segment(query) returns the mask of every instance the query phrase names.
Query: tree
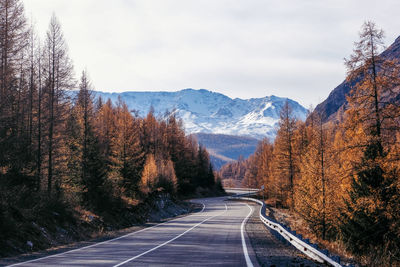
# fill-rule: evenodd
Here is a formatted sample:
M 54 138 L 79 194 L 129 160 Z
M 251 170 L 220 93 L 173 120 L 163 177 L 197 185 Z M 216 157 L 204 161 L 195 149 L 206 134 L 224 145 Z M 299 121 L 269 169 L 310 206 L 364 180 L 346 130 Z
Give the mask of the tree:
M 111 191 L 108 187 L 107 183 L 107 171 L 105 167 L 105 160 L 102 155 L 100 149 L 99 143 L 93 131 L 89 130 L 86 137 L 86 153 L 82 163 L 82 169 L 85 170 L 85 176 L 82 176 L 83 192 L 83 201 L 90 206 L 98 210 L 107 210 L 110 206 L 111 201 L 113 197 Z
M 293 115 L 288 101 L 286 101 L 281 111 L 280 116 L 279 127 L 275 141 L 274 158 L 275 156 L 275 174 L 277 181 L 275 186 L 280 187 L 282 201 L 286 202 L 289 207 L 294 208 L 294 190 L 295 164 L 295 154 L 293 150 L 294 144 L 294 132 L 296 128 L 296 120 Z
M 70 171 L 70 175 L 78 180 L 77 184 L 83 186 L 82 195 L 83 203 L 91 208 L 102 209 L 106 207 L 111 197 L 105 187 L 107 176 L 106 164 L 103 156 L 101 153 L 99 144 L 94 127 L 95 123 L 95 118 L 92 91 L 92 86 L 87 75 L 86 71 L 83 70 L 79 86 L 79 91 L 76 102 L 71 114 L 68 133 L 70 150 L 70 161 L 74 166 Z
M 132 197 L 139 192 L 139 184 L 145 159 L 145 155 L 142 147 L 140 143 L 140 120 L 132 116 L 126 104 L 121 102 L 117 108 L 117 124 L 116 122 L 117 130 L 117 140 L 116 145 L 118 161 L 120 166 L 119 171 L 123 181 L 123 187 L 127 195 Z
M 157 167 L 154 156 L 153 154 L 149 154 L 147 157 L 143 170 L 142 175 L 140 186 L 143 193 L 147 194 L 153 191 L 155 188 L 157 181 L 158 172 Z
M 304 149 L 299 163 L 300 177 L 296 187 L 296 210 L 300 213 L 317 235 L 323 239 L 334 238 L 336 232 L 335 225 L 336 219 L 334 210 L 336 206 L 334 199 L 334 192 L 338 190 L 335 182 L 333 169 L 332 167 L 335 157 L 332 145 L 332 135 L 329 123 L 324 125 L 321 118 L 318 114 L 314 114 L 313 122 L 306 126 L 304 131 L 308 133 L 307 141 L 307 145 Z M 298 142 L 304 142 L 303 139 Z
M 398 129 L 399 108 L 388 98 L 392 89 L 399 84 L 399 69 L 392 61 L 383 59 L 379 54 L 383 47 L 383 31 L 376 28 L 374 22 L 365 22 L 360 33 L 360 41 L 355 44 L 354 52 L 346 62 L 348 68 L 350 80 L 356 80 L 356 84 L 347 99 L 350 107 L 346 114 L 345 126 L 346 130 L 345 134 L 348 148 L 361 155 L 360 160 L 352 160 L 353 175 L 349 197 L 346 202 L 347 207 L 343 214 L 341 228 L 343 237 L 348 246 L 354 253 L 359 255 L 369 251 L 378 251 L 381 258 L 394 253 L 399 255 L 399 250 L 393 251 L 393 245 L 397 239 L 390 236 L 393 217 L 387 213 L 391 206 L 389 200 L 398 193 L 395 186 L 399 178 L 398 167 L 388 163 L 388 155 L 393 147 Z
M 258 186 L 257 176 L 259 175 L 259 166 L 260 160 L 259 153 L 259 149 L 257 149 L 255 153 L 249 157 L 247 166 L 244 177 L 242 181 L 242 186 L 244 187 L 253 188 L 257 188 Z
M 272 185 L 273 181 L 273 177 L 272 172 L 271 174 L 274 159 L 273 154 L 274 156 L 273 151 L 274 149 L 273 144 L 267 139 L 265 139 L 258 145 L 261 146 L 261 150 L 259 154 L 259 159 L 257 176 L 256 180 L 258 181 L 258 188 L 260 188 L 263 184 L 264 186 L 264 190 L 266 194 L 267 197 L 272 197 L 274 194 Z
M 214 179 L 213 171 L 212 167 L 210 163 L 209 155 L 206 149 L 200 145 L 198 150 L 197 161 L 197 170 L 195 178 L 194 176 L 195 182 L 194 180 L 195 187 L 198 187 L 209 188 L 214 185 L 215 180 Z
M 18 0 L 0 0 L 0 102 L 0 166 L 15 173 L 17 178 L 25 164 L 27 148 L 29 145 L 26 139 L 26 134 L 23 130 L 20 123 L 21 111 L 22 106 L 20 105 L 22 91 L 21 84 L 22 74 L 21 69 L 23 55 L 28 44 L 28 32 L 22 3 Z
M 0 74 L 0 114 L 2 115 L 11 112 L 9 105 L 13 103 L 15 96 L 15 91 L 16 73 L 18 67 L 21 61 L 21 56 L 28 44 L 28 35 L 29 33 L 26 27 L 26 20 L 24 14 L 24 10 L 22 2 L 18 0 L 0 0 L 0 52 L 1 58 L 0 65 L 1 63 Z
M 115 110 L 113 105 L 110 99 L 109 99 L 101 106 L 96 115 L 96 128 L 102 154 L 106 161 L 107 169 L 110 170 L 113 168 L 113 163 L 115 155 L 114 150 L 115 152 L 114 146 L 116 142 L 115 140 L 117 136 L 116 129 L 116 123 Z
M 161 188 L 165 191 L 171 194 L 175 194 L 177 191 L 177 178 L 175 174 L 175 172 L 172 161 L 168 159 L 166 160 L 159 157 L 157 161 L 158 176 L 157 179 L 157 188 Z
M 46 65 L 44 66 L 47 72 L 46 83 L 46 92 L 47 104 L 46 108 L 47 114 L 47 168 L 47 189 L 49 196 L 51 193 L 53 184 L 54 164 L 61 152 L 60 150 L 62 142 L 62 129 L 65 116 L 65 105 L 69 104 L 65 100 L 65 91 L 74 87 L 73 72 L 73 68 L 67 53 L 67 48 L 59 22 L 54 13 L 50 22 L 46 40 Z M 59 187 L 59 181 L 55 184 Z M 57 163 L 57 167 L 61 166 Z
M 81 168 L 81 180 L 85 181 L 90 174 L 89 171 L 89 144 L 94 134 L 93 131 L 94 118 L 93 103 L 93 99 L 91 93 L 91 85 L 88 79 L 86 71 L 83 71 L 82 73 L 77 102 L 77 106 L 79 114 L 79 119 L 81 122 L 82 135 L 81 144 L 82 149 Z M 88 190 L 92 190 L 89 187 Z

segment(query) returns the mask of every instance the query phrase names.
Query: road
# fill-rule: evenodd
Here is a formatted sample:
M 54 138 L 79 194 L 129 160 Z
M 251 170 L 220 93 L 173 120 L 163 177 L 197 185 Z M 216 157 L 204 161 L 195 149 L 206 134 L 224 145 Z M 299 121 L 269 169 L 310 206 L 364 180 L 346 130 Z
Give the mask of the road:
M 244 229 L 245 222 L 252 213 L 254 209 L 245 203 L 226 201 L 226 197 L 217 198 L 199 199 L 193 201 L 203 205 L 202 211 L 191 215 L 179 218 L 110 240 L 85 247 L 25 262 L 15 264 L 10 266 L 138 266 L 258 266 L 255 256 Z

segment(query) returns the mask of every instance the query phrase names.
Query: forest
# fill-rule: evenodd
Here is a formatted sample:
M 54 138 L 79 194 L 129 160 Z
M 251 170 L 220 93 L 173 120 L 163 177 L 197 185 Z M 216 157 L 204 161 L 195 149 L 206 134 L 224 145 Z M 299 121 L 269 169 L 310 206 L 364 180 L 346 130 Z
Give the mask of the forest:
M 174 198 L 222 190 L 220 183 L 216 182 L 208 153 L 193 137 L 185 135 L 181 121 L 168 114 L 158 119 L 151 109 L 146 118 L 140 118 L 121 101 L 113 104 L 110 100 L 94 99 L 92 95 L 94 88 L 86 70 L 82 71 L 80 78 L 76 80 L 61 26 L 55 14 L 51 18 L 46 36 L 42 37 L 37 35 L 33 26 L 29 25 L 25 16 L 23 3 L 19 0 L 0 0 L 0 216 L 0 245 L 4 245 L 11 234 L 25 221 L 33 221 L 48 214 L 69 214 L 75 209 L 84 209 L 98 214 L 122 212 L 132 204 L 144 199 L 155 192 L 162 192 Z
M 298 121 L 293 117 L 289 104 L 285 106 L 281 112 L 277 136 L 273 143 L 267 139 L 260 142 L 256 151 L 249 159 L 231 163 L 221 168 L 220 176 L 229 179 L 230 184 L 240 181 L 244 187 L 260 188 L 263 184 L 268 203 L 273 206 L 287 208 L 301 216 L 316 235 L 323 240 L 329 240 L 337 244 L 341 244 L 361 262 L 370 266 L 398 266 L 400 262 L 400 107 L 398 99 L 400 82 L 400 67 L 398 59 L 384 59 L 378 55 L 383 49 L 383 32 L 372 22 L 366 22 L 362 27 L 359 40 L 355 43 L 354 52 L 345 62 L 348 74 L 347 80 L 355 84 L 347 97 L 348 107 L 339 118 L 325 122 L 321 118 L 321 114 L 310 111 L 306 122 Z
M 84 210 L 103 215 L 109 213 L 122 214 L 133 205 L 157 193 L 169 194 L 173 199 L 217 193 L 223 190 L 218 176 L 230 179 L 226 184 L 235 186 L 240 182 L 244 187 L 265 188 L 264 193 L 270 206 L 286 208 L 300 215 L 319 238 L 339 244 L 344 247 L 364 264 L 378 266 L 400 266 L 400 107 L 398 98 L 400 85 L 400 64 L 397 59 L 383 59 L 380 54 L 384 47 L 383 43 L 384 33 L 371 21 L 363 25 L 352 55 L 345 60 L 348 78 L 354 85 L 348 96 L 346 110 L 337 118 L 324 122 L 322 115 L 311 110 L 305 122 L 296 120 L 288 103 L 282 110 L 275 140 L 262 140 L 253 155 L 222 167 L 218 175 L 214 173 L 207 150 L 193 137 L 185 134 L 181 120 L 167 113 L 158 118 L 151 109 L 146 117 L 141 118 L 121 100 L 116 103 L 100 98 L 94 99 L 92 93 L 94 89 L 87 70 L 83 70 L 77 80 L 60 24 L 55 14 L 51 18 L 46 36 L 38 36 L 33 25 L 29 25 L 25 15 L 22 0 L 0 0 L 0 246 L 9 246 L 7 240 L 26 222 L 31 223 L 50 214 L 65 216 L 69 221 L 74 210 Z

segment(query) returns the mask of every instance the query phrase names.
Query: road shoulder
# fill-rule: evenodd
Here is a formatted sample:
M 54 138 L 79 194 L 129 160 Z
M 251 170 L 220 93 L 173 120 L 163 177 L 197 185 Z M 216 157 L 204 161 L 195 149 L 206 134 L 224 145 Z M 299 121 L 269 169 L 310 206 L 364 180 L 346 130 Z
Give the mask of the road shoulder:
M 249 219 L 246 225 L 246 231 L 258 262 L 260 266 L 308 266 L 312 267 L 321 266 L 326 266 L 307 259 L 305 255 L 289 244 L 286 244 L 276 238 L 270 231 L 261 221 L 259 218 L 259 214 L 260 206 L 256 205 L 253 205 L 254 211 L 252 215 Z

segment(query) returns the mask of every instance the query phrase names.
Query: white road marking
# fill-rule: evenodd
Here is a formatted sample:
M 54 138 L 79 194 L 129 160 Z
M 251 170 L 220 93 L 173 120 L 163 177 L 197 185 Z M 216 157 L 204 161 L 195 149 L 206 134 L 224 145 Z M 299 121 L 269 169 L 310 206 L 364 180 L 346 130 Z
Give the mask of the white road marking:
M 241 225 L 241 235 L 243 251 L 245 258 L 247 266 L 248 267 L 253 267 L 253 265 L 249 256 L 244 233 L 245 229 L 245 225 L 249 217 L 253 212 L 253 209 L 247 204 L 245 204 L 249 207 L 250 211 L 246 217 L 243 221 Z
M 221 213 L 208 218 L 196 224 L 182 233 L 175 237 L 153 248 L 144 252 L 125 261 L 113 266 L 114 267 L 118 267 L 123 265 L 129 262 L 147 254 L 157 249 L 166 245 L 184 235 L 198 226 L 209 220 L 221 215 L 227 211 L 228 209 L 226 204 L 224 204 L 225 206 L 225 211 Z
M 50 258 L 64 255 L 69 253 L 78 251 L 104 244 L 121 239 L 125 237 L 131 236 L 139 233 L 162 225 L 171 222 L 181 219 L 182 218 L 175 218 L 177 219 L 170 220 L 159 224 L 130 233 L 119 237 L 101 242 L 75 249 L 71 250 L 65 252 L 47 256 L 35 259 L 6 266 L 9 267 L 22 265 L 28 263 L 35 262 L 41 260 Z M 189 216 L 193 216 L 204 211 L 206 207 L 204 203 L 201 203 L 203 206 L 201 211 Z

